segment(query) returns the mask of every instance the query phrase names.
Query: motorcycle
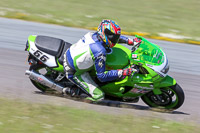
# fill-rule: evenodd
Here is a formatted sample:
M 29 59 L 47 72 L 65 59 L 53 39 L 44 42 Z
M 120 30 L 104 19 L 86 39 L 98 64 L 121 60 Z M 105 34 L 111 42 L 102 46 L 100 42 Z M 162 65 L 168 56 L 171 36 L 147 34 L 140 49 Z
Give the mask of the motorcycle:
M 90 71 L 90 74 L 94 81 L 98 84 L 105 94 L 105 98 L 117 101 L 128 102 L 137 102 L 140 97 L 149 107 L 161 107 L 165 109 L 174 110 L 179 108 L 183 104 L 185 96 L 183 91 L 181 87 L 177 84 L 176 80 L 168 75 L 169 68 L 169 64 L 168 59 L 165 53 L 159 46 L 155 44 L 150 42 L 144 38 L 136 35 L 136 37 L 143 39 L 140 45 L 133 46 L 131 50 L 119 44 L 112 48 L 112 50 L 107 55 L 106 66 L 106 70 L 122 69 L 127 68 L 132 68 L 137 71 L 131 75 L 112 82 L 101 83 L 97 80 L 96 75 L 94 71 Z M 61 39 L 46 36 L 34 35 L 30 35 L 26 44 L 25 51 L 29 51 L 28 61 L 31 67 L 25 73 L 30 79 L 33 85 L 38 89 L 43 92 L 54 91 L 61 93 L 64 87 L 73 87 L 73 84 L 67 80 L 63 67 L 63 61 L 65 52 L 72 44 L 68 43 Z M 81 93 L 84 93 L 83 89 Z

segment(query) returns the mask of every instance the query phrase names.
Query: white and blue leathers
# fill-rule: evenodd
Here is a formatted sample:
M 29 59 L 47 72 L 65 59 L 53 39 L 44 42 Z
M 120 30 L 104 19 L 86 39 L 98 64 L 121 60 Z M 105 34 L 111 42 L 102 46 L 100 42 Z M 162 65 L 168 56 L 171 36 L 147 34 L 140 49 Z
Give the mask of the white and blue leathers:
M 118 70 L 114 70 L 106 71 L 105 68 L 106 56 L 107 52 L 105 47 L 104 46 L 104 42 L 99 39 L 97 33 L 89 32 L 80 39 L 77 43 L 72 45 L 66 52 L 66 54 L 64 60 L 64 66 L 67 78 L 83 90 L 94 99 L 96 100 L 100 99 L 104 97 L 104 94 L 95 82 L 93 81 L 88 72 L 92 69 L 95 69 L 96 71 L 97 78 L 102 82 L 112 81 L 118 79 L 119 77 Z M 128 38 L 121 36 L 120 38 L 120 42 L 125 43 L 127 42 Z

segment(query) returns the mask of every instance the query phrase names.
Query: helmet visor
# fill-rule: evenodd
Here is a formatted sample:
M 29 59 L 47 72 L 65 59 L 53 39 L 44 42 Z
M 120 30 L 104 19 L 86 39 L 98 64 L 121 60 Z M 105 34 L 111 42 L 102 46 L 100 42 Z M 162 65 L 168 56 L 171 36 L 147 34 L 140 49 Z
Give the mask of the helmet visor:
M 112 33 L 109 29 L 106 28 L 105 30 L 105 34 L 110 41 L 115 44 L 119 41 L 120 35 L 121 34 L 116 34 Z

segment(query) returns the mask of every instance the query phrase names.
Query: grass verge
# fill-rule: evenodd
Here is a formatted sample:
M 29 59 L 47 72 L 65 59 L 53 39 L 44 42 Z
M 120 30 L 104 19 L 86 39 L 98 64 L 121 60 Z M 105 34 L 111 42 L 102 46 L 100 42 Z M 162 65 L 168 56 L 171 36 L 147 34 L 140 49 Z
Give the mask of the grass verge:
M 77 27 L 88 28 L 97 27 L 101 20 L 107 18 L 115 20 L 120 24 L 124 32 L 130 35 L 139 34 L 151 38 L 172 41 L 183 42 L 190 43 L 199 44 L 200 38 L 199 39 L 200 33 L 199 27 L 200 17 L 200 7 L 199 9 L 200 1 L 198 0 L 192 0 L 188 1 L 184 0 L 138 0 L 108 0 L 104 1 L 104 0 L 99 1 L 95 0 L 82 0 L 84 1 L 76 0 L 36 0 L 32 1 L 22 0 L 0 0 L 0 16 L 4 17 L 21 19 L 26 20 L 63 25 Z M 167 34 L 174 36 L 179 35 L 179 39 L 160 36 L 161 32 Z
M 91 133 L 128 133 L 132 132 L 143 133 L 151 132 L 156 133 L 167 133 L 171 132 L 176 133 L 186 133 L 190 132 L 195 133 L 199 132 L 199 128 L 192 125 L 183 124 L 171 121 L 165 121 L 160 119 L 135 117 L 134 116 L 122 115 L 119 116 L 115 115 L 110 115 L 102 114 L 92 111 L 75 109 L 67 107 L 39 104 L 27 103 L 15 100 L 9 100 L 0 98 L 0 103 L 1 107 L 0 112 L 0 132 L 3 133 L 54 133 L 78 133 L 82 132 Z

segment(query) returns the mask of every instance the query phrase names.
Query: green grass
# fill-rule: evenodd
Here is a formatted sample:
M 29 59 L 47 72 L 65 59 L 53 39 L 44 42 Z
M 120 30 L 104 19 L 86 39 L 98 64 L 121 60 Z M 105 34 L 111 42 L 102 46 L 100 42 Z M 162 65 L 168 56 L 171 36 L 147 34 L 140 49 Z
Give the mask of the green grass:
M 199 26 L 200 22 L 200 0 L 34 0 L 30 1 L 26 0 L 0 0 L 0 16 L 12 18 L 16 18 L 34 21 L 38 21 L 48 23 L 58 24 L 62 25 L 87 28 L 96 27 L 98 26 L 101 20 L 106 18 L 115 20 L 122 26 L 123 31 L 132 32 L 147 32 L 152 35 L 156 35 L 159 33 L 167 33 L 181 35 L 189 37 L 193 40 L 200 40 L 200 30 Z
M 183 124 L 171 121 L 165 121 L 160 119 L 150 118 L 144 118 L 125 115 L 108 115 L 99 113 L 92 111 L 75 109 L 67 107 L 39 104 L 27 103 L 15 100 L 9 100 L 0 98 L 0 132 L 3 133 L 78 133 L 82 132 L 89 133 L 128 133 L 132 132 L 139 133 L 145 133 L 149 132 L 158 133 L 162 132 L 163 133 L 195 133 L 199 132 L 199 128 L 192 125 Z

